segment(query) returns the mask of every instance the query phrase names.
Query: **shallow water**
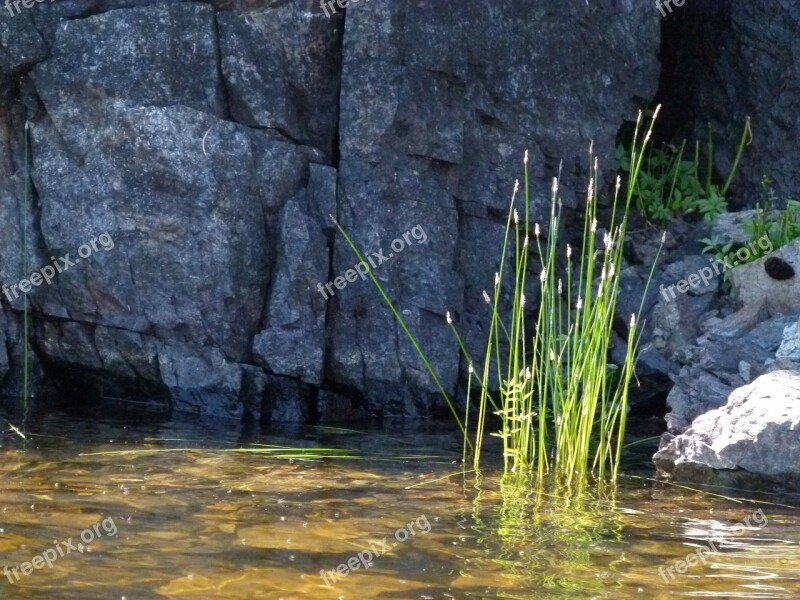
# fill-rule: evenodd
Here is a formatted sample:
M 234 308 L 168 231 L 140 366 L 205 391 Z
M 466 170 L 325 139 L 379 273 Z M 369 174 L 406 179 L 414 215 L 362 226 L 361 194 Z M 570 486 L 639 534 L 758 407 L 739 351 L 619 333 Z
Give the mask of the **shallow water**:
M 227 428 L 183 421 L 127 426 L 112 421 L 53 414 L 29 420 L 27 442 L 6 433 L 0 451 L 0 565 L 19 568 L 0 579 L 1 598 L 112 599 L 264 599 L 619 598 L 715 597 L 734 598 L 799 598 L 800 590 L 800 511 L 787 507 L 738 503 L 705 493 L 651 481 L 647 462 L 631 465 L 615 493 L 602 499 L 567 500 L 551 490 L 524 498 L 508 495 L 495 479 L 454 476 L 461 448 L 452 433 L 415 429 L 358 432 L 313 428 L 270 435 L 241 434 L 235 424 Z M 222 451 L 253 443 L 345 448 L 353 451 L 353 458 L 309 462 Z M 332 571 L 349 561 L 358 568 L 325 584 L 319 571 Z M 18 566 L 38 555 L 51 556 L 51 568 L 40 558 L 41 567 L 24 576 Z M 673 565 L 700 547 L 707 548 L 681 575 Z M 192 448 L 192 450 L 125 455 L 98 452 Z M 366 569 L 356 556 L 372 546 L 380 556 L 363 555 Z M 800 506 L 800 498 L 782 498 L 781 503 Z M 384 554 L 383 537 L 392 549 Z

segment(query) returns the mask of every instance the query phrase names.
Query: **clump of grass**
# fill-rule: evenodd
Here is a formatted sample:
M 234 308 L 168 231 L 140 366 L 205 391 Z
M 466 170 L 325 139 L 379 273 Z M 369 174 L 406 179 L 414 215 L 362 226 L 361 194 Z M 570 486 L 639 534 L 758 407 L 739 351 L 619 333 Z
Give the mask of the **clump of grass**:
M 658 111 L 644 132 L 640 113 L 630 158 L 631 170 L 624 190 L 618 177 L 606 234 L 598 230 L 599 169 L 596 157 L 590 157 L 591 176 L 586 199 L 581 251 L 557 243 L 562 210 L 558 179 L 554 180 L 546 234 L 538 223 L 531 223 L 527 152 L 524 161 L 523 199 L 519 201 L 520 185 L 516 184 L 509 211 L 501 257 L 492 293 L 484 292 L 484 298 L 493 308 L 483 361 L 473 361 L 448 313 L 448 320 L 468 364 L 467 397 L 477 397 L 477 422 L 471 435 L 469 428 L 469 399 L 463 425 L 422 350 L 376 278 L 369 274 L 430 372 L 449 405 L 464 436 L 464 462 L 470 452 L 475 470 L 479 469 L 490 411 L 500 419 L 500 431 L 490 433 L 502 441 L 505 473 L 531 473 L 541 478 L 551 472 L 567 483 L 585 480 L 589 470 L 596 469 L 601 479 L 609 473 L 616 479 L 625 429 L 629 385 L 632 379 L 638 339 L 638 317 L 631 314 L 625 359 L 620 366 L 608 362 L 629 209 L 646 149 Z M 528 272 L 538 272 L 539 306 L 534 320 L 525 294 Z M 512 290 L 508 315 L 501 315 L 501 291 L 506 280 Z M 362 255 L 342 227 L 338 228 L 359 259 Z M 507 264 L 506 255 L 513 248 L 513 262 Z
M 478 422 L 475 434 L 474 468 L 479 466 L 488 410 L 500 417 L 501 430 L 493 434 L 502 439 L 505 472 L 555 472 L 569 483 L 576 474 L 581 479 L 590 468 L 597 468 L 602 479 L 608 466 L 616 478 L 625 428 L 629 384 L 632 378 L 637 342 L 637 315 L 631 315 L 625 360 L 621 365 L 610 365 L 608 357 L 617 299 L 628 213 L 652 126 L 641 137 L 639 117 L 631 159 L 632 167 L 624 198 L 620 198 L 623 183 L 618 178 L 611 209 L 612 216 L 598 251 L 598 229 L 599 171 L 597 159 L 591 156 L 592 177 L 587 190 L 582 241 L 579 255 L 568 245 L 562 247 L 557 243 L 561 216 L 558 181 L 554 179 L 546 237 L 537 223 L 530 227 L 530 192 L 526 154 L 522 220 L 517 208 L 518 186 L 513 194 L 506 230 L 504 253 L 509 243 L 514 244 L 514 263 L 508 267 L 502 259 L 491 297 L 492 321 L 480 377 L 472 366 L 469 376 L 479 388 Z M 526 331 L 526 278 L 530 260 L 538 261 L 540 294 L 539 309 L 532 332 Z M 500 318 L 501 283 L 510 275 L 513 285 L 510 316 Z M 491 364 L 499 380 L 489 381 Z M 567 261 L 560 275 L 558 256 Z M 507 343 L 507 351 L 501 356 L 501 339 Z

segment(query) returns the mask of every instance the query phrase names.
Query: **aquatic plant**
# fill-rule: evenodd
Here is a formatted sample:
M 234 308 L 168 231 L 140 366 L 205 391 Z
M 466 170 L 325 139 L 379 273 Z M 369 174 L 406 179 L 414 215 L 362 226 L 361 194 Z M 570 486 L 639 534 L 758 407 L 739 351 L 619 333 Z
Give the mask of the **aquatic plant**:
M 492 293 L 483 292 L 492 312 L 487 343 L 482 362 L 473 361 L 448 312 L 447 319 L 468 364 L 467 397 L 475 396 L 478 403 L 474 433 L 469 431 L 469 399 L 463 424 L 422 350 L 378 280 L 368 273 L 425 365 L 450 408 L 464 436 L 464 462 L 470 452 L 475 470 L 479 469 L 489 414 L 498 416 L 501 430 L 490 434 L 501 438 L 505 473 L 534 473 L 540 478 L 552 472 L 569 485 L 575 477 L 580 482 L 595 468 L 601 479 L 609 473 L 616 479 L 625 429 L 629 385 L 632 378 L 638 339 L 638 317 L 630 314 L 626 356 L 621 365 L 612 365 L 608 359 L 629 209 L 658 110 L 645 132 L 639 115 L 630 160 L 630 176 L 624 189 L 618 177 L 605 234 L 598 226 L 599 170 L 597 159 L 590 154 L 591 177 L 586 198 L 582 242 L 579 254 L 568 245 L 557 243 L 562 209 L 557 178 L 553 181 L 550 210 L 545 227 L 532 222 L 527 152 L 524 161 L 524 184 L 515 186 L 508 214 L 499 268 L 496 274 Z M 529 270 L 538 275 L 539 309 L 534 321 L 525 295 Z M 511 292 L 509 314 L 501 316 L 502 291 L 507 281 Z M 338 230 L 361 261 L 361 252 L 340 225 Z M 507 254 L 513 248 L 512 264 L 507 264 Z

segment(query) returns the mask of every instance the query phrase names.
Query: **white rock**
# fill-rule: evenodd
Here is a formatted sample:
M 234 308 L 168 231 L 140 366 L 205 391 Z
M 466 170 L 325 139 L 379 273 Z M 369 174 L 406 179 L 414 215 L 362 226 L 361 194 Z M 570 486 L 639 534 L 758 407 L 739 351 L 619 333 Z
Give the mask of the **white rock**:
M 717 483 L 749 486 L 764 483 L 788 489 L 800 489 L 800 371 L 776 371 L 760 377 L 750 384 L 732 391 L 726 405 L 697 417 L 685 433 L 665 440 L 653 460 L 660 472 L 677 480 L 704 483 Z
M 779 348 L 776 353 L 776 358 L 783 358 L 795 361 L 800 361 L 800 321 L 788 326 L 784 330 L 783 339 Z

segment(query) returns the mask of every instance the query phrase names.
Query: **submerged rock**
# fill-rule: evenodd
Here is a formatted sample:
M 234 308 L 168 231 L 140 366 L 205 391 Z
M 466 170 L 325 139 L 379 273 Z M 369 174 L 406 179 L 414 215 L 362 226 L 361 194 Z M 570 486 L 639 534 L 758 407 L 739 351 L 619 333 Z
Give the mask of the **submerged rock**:
M 762 376 L 752 383 L 733 391 L 724 406 L 697 417 L 686 432 L 677 436 L 665 434 L 661 448 L 654 457 L 654 462 L 660 474 L 683 482 L 706 483 L 762 488 L 800 489 L 800 370 L 773 372 Z

